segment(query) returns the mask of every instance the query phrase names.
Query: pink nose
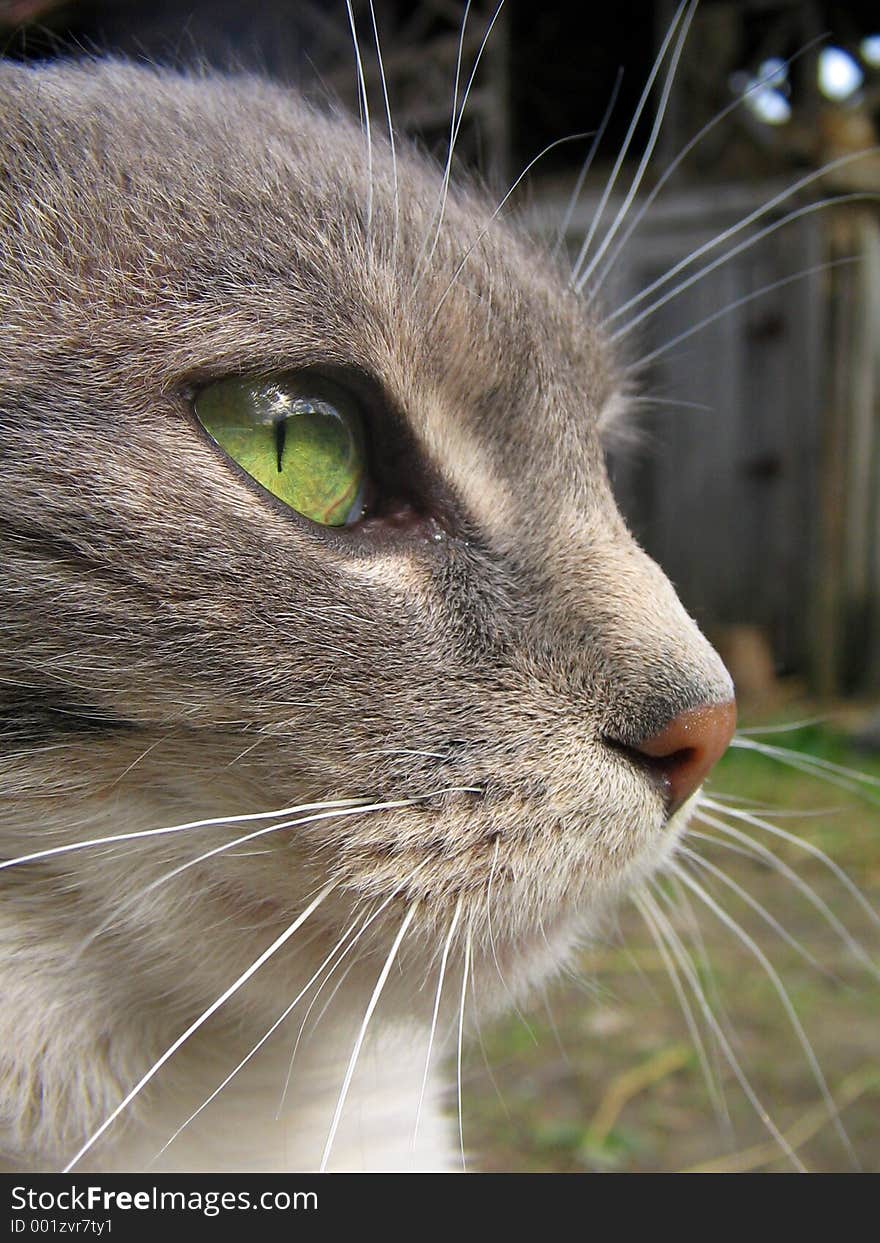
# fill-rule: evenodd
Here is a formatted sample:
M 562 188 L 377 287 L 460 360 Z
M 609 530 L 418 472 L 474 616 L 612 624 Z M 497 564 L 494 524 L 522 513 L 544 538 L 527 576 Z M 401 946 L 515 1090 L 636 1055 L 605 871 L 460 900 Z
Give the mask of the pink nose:
M 734 732 L 737 714 L 735 701 L 730 701 L 722 704 L 706 705 L 680 713 L 658 732 L 629 747 L 630 751 L 644 757 L 645 765 L 659 781 L 665 795 L 669 816 L 675 813 L 699 787 L 710 770 L 727 749 Z

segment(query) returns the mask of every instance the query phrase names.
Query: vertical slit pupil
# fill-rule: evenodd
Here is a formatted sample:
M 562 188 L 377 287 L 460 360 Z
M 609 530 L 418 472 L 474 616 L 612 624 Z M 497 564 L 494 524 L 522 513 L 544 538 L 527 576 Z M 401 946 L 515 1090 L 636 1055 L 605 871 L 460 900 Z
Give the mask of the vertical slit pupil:
M 282 418 L 277 421 L 274 426 L 275 442 L 278 474 L 282 472 L 282 462 L 286 436 L 286 419 Z

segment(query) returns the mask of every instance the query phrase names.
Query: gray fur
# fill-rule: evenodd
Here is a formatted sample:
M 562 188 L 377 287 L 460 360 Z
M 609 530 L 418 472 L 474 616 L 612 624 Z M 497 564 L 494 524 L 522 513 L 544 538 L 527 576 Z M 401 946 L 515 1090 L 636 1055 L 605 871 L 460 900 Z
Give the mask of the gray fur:
M 1 1032 L 6 1140 L 13 1162 L 51 1168 L 64 1159 L 174 1034 L 252 960 L 328 877 L 339 882 L 307 944 L 261 972 L 212 1048 L 255 1040 L 364 900 L 383 899 L 417 871 L 375 926 L 345 989 L 360 1013 L 407 901 L 422 900 L 388 1004 L 390 1016 L 424 1016 L 430 990 L 420 990 L 459 897 L 464 901 L 481 993 L 503 1003 L 493 960 L 496 951 L 514 992 L 556 967 L 606 901 L 657 863 L 674 842 L 657 789 L 624 751 L 683 709 L 730 698 L 730 680 L 656 566 L 636 547 L 614 505 L 604 468 L 598 420 L 625 387 L 618 365 L 587 310 L 543 253 L 502 223 L 477 191 L 453 189 L 429 268 L 417 278 L 439 193 L 439 171 L 409 150 L 400 155 L 397 208 L 387 145 L 374 138 L 371 220 L 363 136 L 349 120 L 316 114 L 292 94 L 253 79 L 191 78 L 110 61 L 31 68 L 0 65 L 0 557 L 0 705 L 4 794 L 0 852 L 5 858 L 100 832 L 340 798 L 399 799 L 464 786 L 406 809 L 304 825 L 250 857 L 227 857 L 165 884 L 145 906 L 129 907 L 69 970 L 73 949 L 132 892 L 223 838 L 71 854 L 1 874 L 14 899 L 3 906 L 0 987 L 28 1015 L 26 1034 Z M 313 366 L 364 375 L 381 444 L 406 440 L 415 519 L 401 527 L 378 518 L 362 532 L 321 531 L 270 500 L 224 460 L 195 424 L 190 397 L 207 378 Z M 485 909 L 491 879 L 493 952 Z

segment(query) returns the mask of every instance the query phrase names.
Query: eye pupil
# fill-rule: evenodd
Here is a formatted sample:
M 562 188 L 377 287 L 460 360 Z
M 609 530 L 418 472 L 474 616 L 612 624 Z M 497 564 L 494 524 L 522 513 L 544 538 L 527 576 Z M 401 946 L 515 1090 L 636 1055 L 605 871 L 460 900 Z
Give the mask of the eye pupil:
M 196 397 L 194 408 L 199 421 L 214 441 L 261 486 L 306 517 L 325 526 L 349 526 L 362 516 L 366 477 L 366 458 L 362 421 L 354 399 L 338 385 L 306 373 L 276 376 L 269 379 L 228 378 L 209 385 Z
M 286 436 L 286 427 L 287 419 L 281 418 L 275 424 L 275 441 L 277 461 L 277 471 L 280 475 L 282 469 L 283 455 Z

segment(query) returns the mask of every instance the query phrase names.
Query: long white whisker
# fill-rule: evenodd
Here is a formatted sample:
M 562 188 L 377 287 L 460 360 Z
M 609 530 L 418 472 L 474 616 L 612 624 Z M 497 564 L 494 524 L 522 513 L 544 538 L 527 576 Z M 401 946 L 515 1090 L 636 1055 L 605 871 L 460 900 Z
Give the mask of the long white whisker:
M 657 142 L 665 115 L 678 66 L 691 23 L 697 8 L 698 0 L 693 1 L 680 26 L 649 138 L 627 193 L 613 221 L 595 254 L 574 286 L 579 292 L 589 280 L 623 222 L 637 194 Z
M 332 891 L 336 886 L 335 881 L 325 885 L 299 916 L 272 943 L 169 1047 L 141 1078 L 67 1164 L 62 1172 L 69 1173 L 167 1062 L 193 1034 L 197 1031 L 288 941 Z
M 327 970 L 325 975 L 309 1004 L 304 1015 L 293 1047 L 274 1120 L 279 1120 L 283 1111 L 291 1081 L 294 1059 L 306 1024 L 313 1008 L 324 988 L 343 960 L 357 943 L 373 917 L 366 917 L 361 924 L 354 936 L 339 952 L 343 942 L 349 939 L 353 928 L 358 924 L 358 918 L 352 921 L 331 954 L 335 959 Z M 318 973 L 312 978 L 312 982 L 327 963 L 329 959 L 325 959 Z M 347 974 L 347 970 L 342 978 Z
M 459 895 L 453 916 L 445 941 L 441 958 L 424 1069 L 418 1101 L 411 1148 L 414 1152 L 416 1146 L 424 1098 L 426 1090 L 443 986 L 449 954 L 455 932 L 460 919 L 463 898 Z
M 472 969 L 470 975 L 470 992 L 473 1008 L 473 1020 L 474 1030 L 484 1067 L 490 1083 L 501 1108 L 508 1122 L 513 1123 L 512 1115 L 502 1092 L 496 1076 L 493 1070 L 484 1039 L 482 1025 L 480 1021 L 478 999 L 476 991 L 475 976 Z
M 399 214 L 400 210 L 398 172 L 394 130 L 393 126 L 387 82 L 384 66 L 374 4 L 374 0 L 369 0 L 369 7 L 384 103 L 388 132 L 394 192 L 394 244 L 395 254 L 399 241 Z
M 697 866 L 715 877 L 753 910 L 797 953 L 815 969 L 823 974 L 828 974 L 826 970 L 811 953 L 776 920 L 767 909 L 721 869 L 694 851 L 680 843 L 675 854 L 690 860 Z
M 774 1122 L 746 1076 L 722 1028 L 707 1002 L 695 970 L 684 945 L 672 925 L 658 905 L 645 889 L 637 897 L 637 906 L 640 901 L 653 918 L 646 923 L 664 962 L 667 962 L 665 946 L 661 948 L 663 942 L 678 950 L 678 961 L 694 996 L 726 1060 L 744 1093 L 767 1130 L 799 1172 L 806 1173 L 806 1168 Z
M 336 959 L 325 975 L 304 1013 L 293 1045 L 275 1115 L 275 1121 L 279 1121 L 284 1110 L 293 1077 L 293 1071 L 297 1053 L 304 1035 L 311 1014 L 326 986 L 344 960 L 349 950 L 354 947 L 351 943 Z M 316 1020 L 317 1025 L 358 960 L 354 959 L 348 965 L 327 999 Z
M 580 272 L 592 244 L 595 235 L 635 132 L 672 39 L 688 4 L 688 0 L 681 0 L 667 31 L 641 96 L 620 150 L 606 184 L 586 237 L 577 256 L 571 272 L 570 285 L 577 288 Z
M 447 297 L 457 281 L 468 260 L 484 237 L 512 195 L 537 162 L 553 149 L 564 144 L 590 135 L 580 133 L 563 137 L 548 144 L 529 162 L 511 185 L 491 215 L 474 240 L 465 251 L 454 272 L 433 310 L 429 324 L 433 324 Z
M 356 62 L 359 100 L 362 111 L 363 123 L 366 147 L 368 183 L 366 211 L 366 230 L 368 238 L 371 231 L 373 203 L 373 161 L 371 127 L 368 96 L 364 71 L 351 0 L 345 0 L 352 37 Z
M 571 1059 L 564 1045 L 559 1027 L 550 1000 L 546 984 L 542 982 L 541 989 L 542 1005 L 555 1043 L 559 1053 L 566 1065 L 571 1068 Z
M 655 934 L 654 939 L 663 960 L 690 1037 L 698 1058 L 703 1078 L 714 1110 L 718 1119 L 729 1125 L 729 1117 L 721 1091 L 720 1078 L 715 1074 L 691 1004 L 683 987 L 676 962 L 670 962 L 663 953 L 660 941 Z M 645 922 L 649 924 L 649 918 L 645 910 L 640 912 Z
M 501 969 L 498 957 L 492 920 L 491 894 L 498 860 L 500 837 L 496 836 L 493 860 L 487 885 L 486 902 L 486 919 L 491 951 L 496 971 L 513 1010 L 525 1028 L 534 1044 L 539 1045 L 536 1035 L 518 1006 Z
M 724 316 L 749 303 L 767 294 L 813 275 L 859 261 L 857 257 L 847 257 L 840 259 L 821 263 L 802 270 L 792 275 L 770 283 L 727 304 L 716 312 L 706 317 L 697 324 L 676 336 L 638 360 L 635 367 L 643 368 L 679 344 L 693 336 Z
M 702 127 L 684 146 L 670 163 L 640 205 L 636 213 L 609 256 L 603 269 L 593 281 L 591 293 L 595 296 L 612 270 L 631 237 L 669 180 L 694 148 L 719 124 L 753 94 L 767 85 L 781 70 L 775 65 L 772 70 L 752 83 Z M 827 37 L 821 34 L 810 41 L 782 63 L 783 68 L 788 68 Z
M 204 828 L 270 819 L 326 808 L 346 808 L 361 807 L 370 802 L 366 799 L 347 799 L 312 803 L 271 811 L 209 818 L 165 827 L 111 835 L 84 840 L 30 853 L 11 860 L 0 861 L 0 870 L 87 848 L 124 841 L 174 834 Z
M 629 334 L 633 329 L 675 298 L 741 253 L 747 250 L 795 220 L 846 202 L 870 200 L 875 201 L 879 196 L 866 191 L 830 196 L 790 211 L 778 220 L 759 230 L 694 273 L 650 304 L 621 327 L 611 334 L 611 341 L 617 341 Z
M 849 153 L 831 161 L 794 182 L 751 213 L 694 250 L 607 317 L 606 324 L 610 324 L 647 298 L 688 266 L 750 225 L 797 192 L 838 168 L 877 152 L 880 148 L 872 147 L 853 153 Z
M 826 1106 L 831 1120 L 853 1164 L 858 1167 L 858 1162 L 815 1054 L 789 996 L 775 968 L 756 942 L 711 896 L 708 892 L 683 866 L 672 864 L 671 869 L 680 880 L 750 951 L 763 969 L 774 988 L 798 1040 Z
M 755 735 L 760 736 L 779 733 L 794 732 L 807 727 L 819 724 L 826 724 L 833 719 L 831 715 L 826 713 L 779 724 L 748 727 L 737 727 L 736 737 L 749 736 Z
M 863 784 L 880 788 L 880 778 L 816 756 L 775 745 L 762 743 L 752 738 L 745 739 L 736 737 L 732 741 L 732 745 L 742 749 L 754 750 L 774 758 L 796 762 L 851 779 L 855 788 Z
M 637 395 L 626 398 L 629 405 L 669 406 L 679 409 L 691 409 L 714 414 L 714 407 L 705 403 L 683 400 L 676 398 L 664 398 L 652 395 Z
M 418 287 L 423 272 L 430 262 L 430 257 L 426 257 L 431 230 L 438 221 L 433 237 L 431 255 L 436 247 L 447 195 L 456 136 L 456 124 L 458 120 L 458 100 L 465 34 L 472 0 L 466 0 L 460 28 L 456 60 L 447 155 L 441 180 L 441 185 L 437 203 L 432 214 L 428 230 L 423 241 L 416 266 L 414 289 Z
M 452 146 L 447 163 L 447 185 L 449 180 L 449 174 L 454 148 L 463 119 L 469 97 L 475 81 L 477 72 L 492 32 L 506 0 L 499 0 L 485 31 L 476 55 L 462 98 L 461 105 L 459 109 L 452 140 Z M 470 0 L 468 0 L 468 9 L 470 6 Z
M 292 1078 L 294 1062 L 311 1012 L 323 990 L 344 960 L 357 948 L 369 927 L 424 867 L 426 863 L 421 863 L 403 881 L 399 882 L 388 896 L 370 913 L 356 933 L 327 972 L 309 1005 L 304 1016 L 292 1050 L 277 1111 L 276 1118 L 280 1117 L 286 1100 Z M 348 966 L 318 1016 L 317 1024 L 332 1001 L 345 978 L 358 961 L 356 957 Z
M 282 1115 L 291 1084 L 296 1056 L 306 1030 L 307 1025 L 312 1012 L 327 985 L 354 945 L 350 944 L 337 959 L 325 975 L 304 1013 L 293 1046 L 275 1116 L 277 1122 Z M 315 1020 L 315 1028 L 320 1023 L 324 1015 L 357 962 L 356 958 L 350 961 L 331 991 Z
M 443 176 L 436 228 L 430 250 L 419 268 L 420 274 L 417 278 L 417 286 L 425 270 L 429 267 L 439 241 L 447 202 L 454 151 L 468 101 L 482 57 L 493 29 L 504 5 L 505 0 L 500 0 L 489 22 L 476 55 L 469 78 L 464 91 L 457 118 L 453 106 L 453 122 L 446 164 Z M 470 4 L 468 0 L 462 25 L 459 58 L 456 68 L 455 97 L 458 91 L 460 66 L 465 24 Z
M 868 916 L 876 926 L 880 927 L 880 916 L 865 896 L 844 869 L 823 851 L 807 840 L 797 836 L 750 811 L 729 807 L 703 795 L 700 810 L 706 808 L 748 824 L 792 845 L 802 850 L 821 863 L 829 870 Z
M 349 946 L 345 955 L 342 955 L 328 972 L 309 1004 L 303 1017 L 292 1050 L 281 1098 L 280 1097 L 276 1118 L 280 1117 L 290 1085 L 297 1053 L 304 1036 L 312 1012 L 324 989 L 343 961 L 346 954 L 355 946 Z M 347 965 L 323 1004 L 314 1021 L 312 1032 L 318 1027 L 351 972 L 359 961 L 355 957 Z
M 653 887 L 667 903 L 673 913 L 685 917 L 693 946 L 706 977 L 708 987 L 704 990 L 708 1006 L 713 1008 L 720 1025 L 725 1026 L 728 1031 L 733 1032 L 734 1026 L 731 1021 L 718 985 L 716 975 L 700 924 L 689 895 L 674 876 L 665 877 L 675 894 L 676 906 L 672 906 L 671 900 L 666 898 L 664 888 L 658 883 Z M 718 1044 L 713 1032 L 709 1032 L 712 1038 L 709 1053 L 721 1108 L 716 1107 L 716 1115 L 723 1129 L 730 1135 L 733 1129 L 722 1079 Z M 703 988 L 702 975 L 700 981 Z
M 785 877 L 822 916 L 848 949 L 874 977 L 880 979 L 880 971 L 867 952 L 853 936 L 818 893 L 791 868 L 768 849 L 745 833 L 698 808 L 695 818 L 740 843 L 744 853 L 762 861 Z M 731 843 L 700 834 L 723 848 L 731 850 L 736 849 Z M 688 828 L 688 836 L 696 836 L 695 830 Z
M 204 1101 L 192 1112 L 163 1145 L 150 1163 L 152 1165 L 178 1137 L 224 1089 L 266 1043 L 277 1029 L 289 1016 L 295 1007 L 312 986 L 330 960 L 334 957 L 360 919 L 359 915 L 351 923 L 342 936 L 306 984 L 275 1021 L 271 1025 L 260 1039 Z
M 286 821 L 256 830 L 206 851 L 174 867 L 134 893 L 128 895 L 116 905 L 112 914 L 100 923 L 79 946 L 77 953 L 81 954 L 109 927 L 117 923 L 121 913 L 138 903 L 146 896 L 155 891 L 183 873 L 217 856 L 233 850 L 237 847 L 259 838 L 305 824 L 386 810 L 393 810 L 412 805 L 418 798 L 361 805 L 318 813 Z
M 583 186 L 612 115 L 623 79 L 623 68 L 619 67 L 609 101 L 599 126 L 595 133 L 589 150 L 580 170 L 558 231 L 552 254 L 557 256 L 567 235 Z
M 320 1172 L 325 1172 L 331 1153 L 332 1147 L 342 1114 L 351 1082 L 370 1020 L 378 1002 L 404 936 L 418 909 L 419 903 L 417 899 L 407 910 L 387 957 L 365 1012 L 345 1074 L 331 1125 L 319 1167 Z
M 471 930 L 468 926 L 464 957 L 458 1028 L 457 1055 L 457 1098 L 460 1147 L 463 1173 L 467 1171 L 463 1132 L 462 1060 L 464 1020 L 466 995 L 471 959 L 472 945 Z

